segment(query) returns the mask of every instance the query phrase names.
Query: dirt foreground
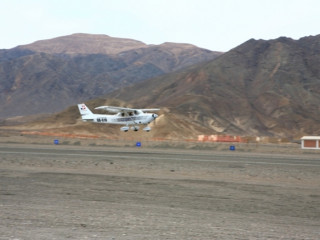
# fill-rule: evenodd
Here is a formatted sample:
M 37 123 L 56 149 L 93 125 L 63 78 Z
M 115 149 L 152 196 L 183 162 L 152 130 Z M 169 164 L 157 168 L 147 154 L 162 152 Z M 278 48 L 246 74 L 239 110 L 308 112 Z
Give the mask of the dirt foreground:
M 0 239 L 30 240 L 43 239 L 112 239 L 116 240 L 143 239 L 311 239 L 320 239 L 320 158 L 318 154 L 297 153 L 289 154 L 247 152 L 164 148 L 82 146 L 34 144 L 0 143 Z

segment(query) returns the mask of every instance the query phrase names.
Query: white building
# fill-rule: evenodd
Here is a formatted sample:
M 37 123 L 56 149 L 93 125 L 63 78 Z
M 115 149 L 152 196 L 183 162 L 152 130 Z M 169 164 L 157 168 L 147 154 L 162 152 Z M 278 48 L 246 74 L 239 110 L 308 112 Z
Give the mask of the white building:
M 320 149 L 320 136 L 303 136 L 301 139 L 301 148 L 304 149 Z

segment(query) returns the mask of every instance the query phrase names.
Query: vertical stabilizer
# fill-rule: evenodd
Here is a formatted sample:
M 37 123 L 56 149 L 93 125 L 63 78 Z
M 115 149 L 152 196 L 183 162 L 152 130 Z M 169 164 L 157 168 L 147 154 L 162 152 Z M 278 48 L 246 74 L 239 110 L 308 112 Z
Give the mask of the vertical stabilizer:
M 78 106 L 81 116 L 89 115 L 93 115 L 93 114 L 87 106 L 83 103 L 82 104 L 78 104 Z

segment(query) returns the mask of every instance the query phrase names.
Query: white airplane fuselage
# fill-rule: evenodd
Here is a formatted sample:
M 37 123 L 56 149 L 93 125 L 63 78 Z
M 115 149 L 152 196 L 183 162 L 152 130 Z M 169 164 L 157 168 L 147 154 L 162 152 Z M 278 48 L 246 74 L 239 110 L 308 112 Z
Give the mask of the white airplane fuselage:
M 156 116 L 157 118 L 157 115 L 152 113 L 142 113 L 139 115 L 127 116 L 123 116 L 119 113 L 115 115 L 100 114 L 84 115 L 81 119 L 86 122 L 105 123 L 111 124 L 128 125 L 148 124 L 153 121 Z
M 90 109 L 84 104 L 77 104 L 81 115 L 82 121 L 87 122 L 102 123 L 111 124 L 126 125 L 119 130 L 127 132 L 129 129 L 129 125 L 134 125 L 130 128 L 135 131 L 139 131 L 139 125 L 144 124 L 142 125 L 147 125 L 156 119 L 158 115 L 154 113 L 147 113 L 141 110 L 137 109 L 133 109 L 114 107 L 108 107 L 104 106 L 96 108 L 97 109 L 111 108 L 112 111 L 121 111 L 116 114 L 112 115 L 104 114 L 96 114 L 92 113 Z M 149 131 L 152 129 L 148 126 L 142 129 L 145 131 Z M 150 110 L 149 108 L 144 110 Z

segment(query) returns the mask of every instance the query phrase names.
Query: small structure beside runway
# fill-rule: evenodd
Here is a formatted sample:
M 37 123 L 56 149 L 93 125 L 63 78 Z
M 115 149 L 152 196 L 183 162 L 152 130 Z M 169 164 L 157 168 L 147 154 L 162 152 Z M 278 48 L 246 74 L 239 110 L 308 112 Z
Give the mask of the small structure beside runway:
M 301 148 L 304 149 L 320 149 L 320 136 L 303 136 L 301 139 Z

